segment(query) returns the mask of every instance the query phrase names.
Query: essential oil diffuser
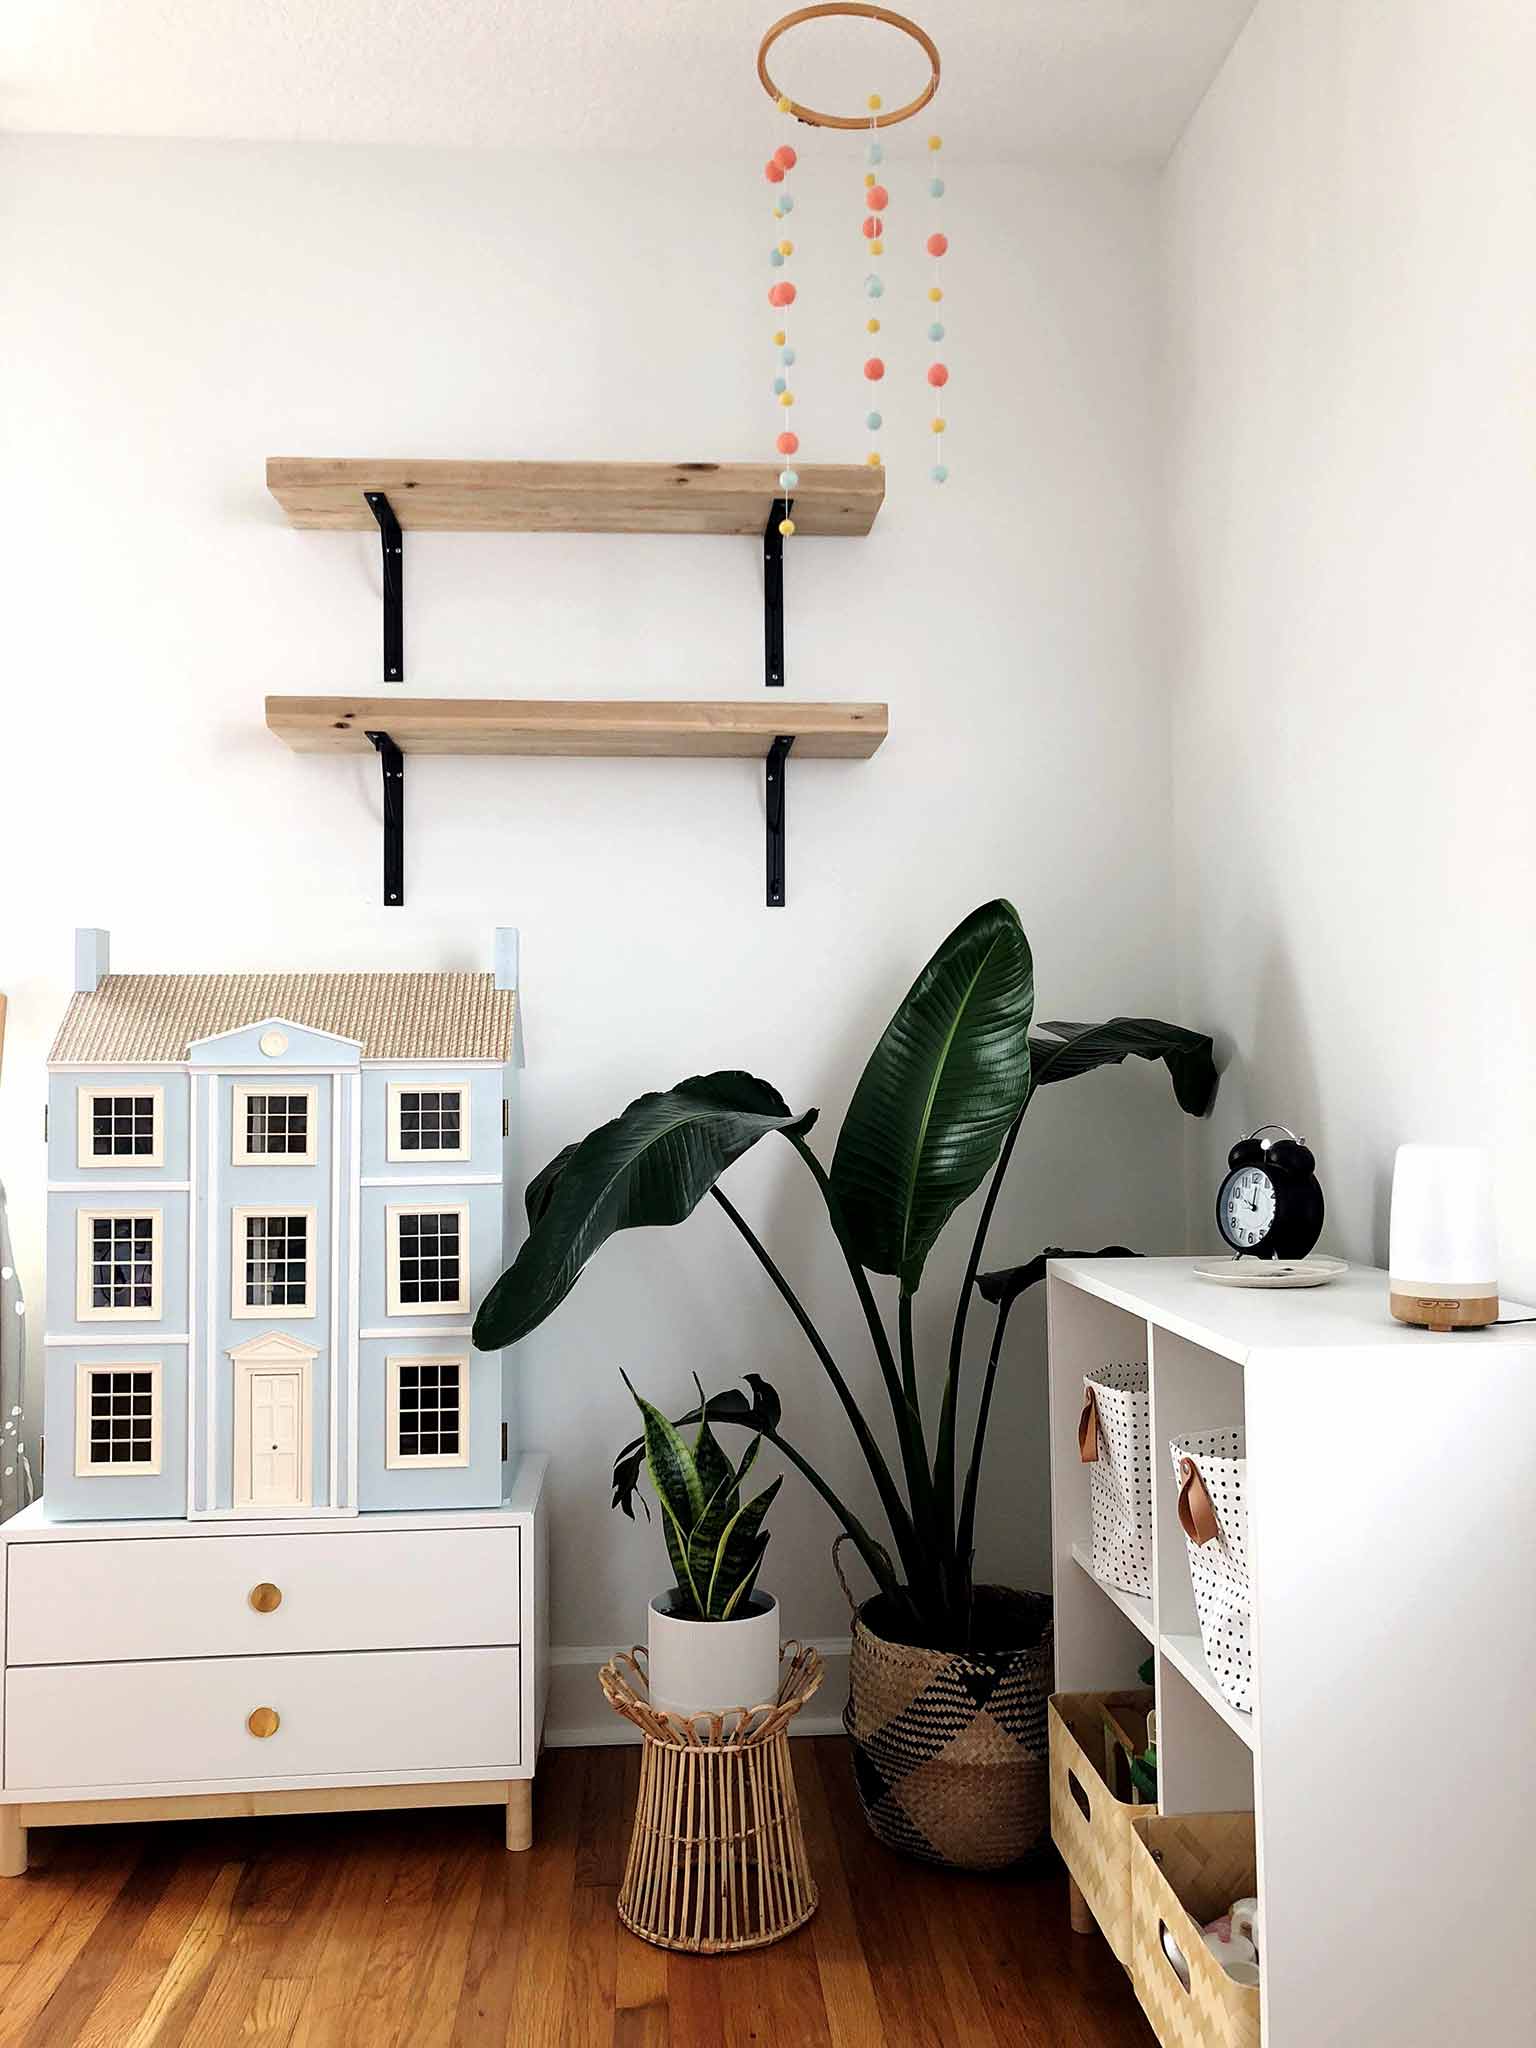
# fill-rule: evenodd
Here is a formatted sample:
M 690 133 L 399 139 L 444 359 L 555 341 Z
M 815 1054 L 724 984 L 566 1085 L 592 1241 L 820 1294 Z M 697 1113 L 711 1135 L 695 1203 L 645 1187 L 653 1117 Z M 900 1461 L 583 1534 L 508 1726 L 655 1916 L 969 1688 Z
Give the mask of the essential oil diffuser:
M 1484 1148 L 1410 1143 L 1398 1147 L 1394 1171 L 1390 1231 L 1390 1310 L 1398 1320 L 1437 1331 L 1486 1326 L 1498 1318 L 1497 1252 L 1490 1153 Z

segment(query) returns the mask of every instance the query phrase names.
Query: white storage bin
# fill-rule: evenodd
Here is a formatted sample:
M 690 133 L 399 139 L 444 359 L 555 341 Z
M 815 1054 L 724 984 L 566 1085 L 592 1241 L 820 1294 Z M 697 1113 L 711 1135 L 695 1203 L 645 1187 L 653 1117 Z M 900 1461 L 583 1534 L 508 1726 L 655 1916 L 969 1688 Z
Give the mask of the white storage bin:
M 1247 1544 L 1245 1434 L 1241 1427 L 1178 1439 L 1169 1445 L 1179 1489 L 1179 1518 L 1185 1534 L 1203 1651 L 1215 1682 L 1228 1703 L 1244 1713 L 1252 1712 L 1251 1599 Z
M 1150 1456 L 1148 1366 L 1144 1363 L 1107 1364 L 1086 1375 L 1079 1435 L 1080 1461 L 1090 1466 L 1092 1533 L 1091 1557 L 1095 1577 L 1121 1590 L 1148 1598 L 1152 1591 L 1153 1523 Z

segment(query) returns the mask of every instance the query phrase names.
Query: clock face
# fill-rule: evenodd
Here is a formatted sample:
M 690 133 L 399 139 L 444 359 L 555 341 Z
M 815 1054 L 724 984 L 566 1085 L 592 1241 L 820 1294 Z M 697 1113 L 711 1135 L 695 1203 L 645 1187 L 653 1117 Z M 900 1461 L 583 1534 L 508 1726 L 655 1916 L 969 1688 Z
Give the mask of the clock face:
M 1248 1166 L 1231 1173 L 1223 1187 L 1218 1221 L 1228 1241 L 1240 1250 L 1255 1247 L 1267 1237 L 1273 1225 L 1276 1211 L 1275 1185 L 1262 1167 Z

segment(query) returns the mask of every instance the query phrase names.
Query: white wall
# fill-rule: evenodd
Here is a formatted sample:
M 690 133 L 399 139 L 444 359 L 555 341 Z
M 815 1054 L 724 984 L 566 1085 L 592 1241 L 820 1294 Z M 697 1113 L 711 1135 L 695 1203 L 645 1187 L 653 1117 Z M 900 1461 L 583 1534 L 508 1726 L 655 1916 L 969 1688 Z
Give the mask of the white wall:
M 33 1301 L 40 1301 L 42 1059 L 66 996 L 72 926 L 109 925 L 119 969 L 475 966 L 497 921 L 522 926 L 529 1055 L 523 1097 L 529 1169 L 644 1090 L 716 1065 L 746 1065 L 824 1113 L 825 1157 L 864 1053 L 930 948 L 976 901 L 1011 894 L 1034 940 L 1043 1016 L 1172 1006 L 1166 722 L 1154 642 L 1153 186 L 1137 177 L 950 166 L 950 486 L 928 487 L 923 278 L 896 233 L 884 332 L 891 498 L 869 543 L 794 542 L 787 562 L 790 695 L 889 698 L 894 736 L 870 764 L 790 764 L 789 909 L 764 909 L 761 771 L 749 764 L 416 760 L 409 766 L 406 909 L 380 908 L 377 765 L 296 758 L 263 731 L 264 692 L 378 691 L 377 540 L 290 532 L 262 486 L 268 453 L 760 458 L 780 421 L 769 394 L 768 210 L 755 142 L 735 162 L 630 164 L 420 151 L 33 140 L 6 146 L 2 332 L 7 430 L 2 986 L 12 995 L 0 1142 Z M 668 1403 L 756 1368 L 780 1385 L 794 1432 L 840 1476 L 853 1471 L 836 1412 L 767 1285 L 713 1208 L 679 1231 L 618 1239 L 522 1353 L 527 1441 L 553 1453 L 555 1637 L 569 1646 L 633 1640 L 663 1564 L 660 1541 L 609 1514 L 607 1468 L 633 1424 L 616 1368 Z M 761 688 L 760 567 L 750 541 L 419 536 L 407 541 L 407 689 L 425 694 L 752 695 Z M 1044 1097 L 994 1249 L 998 1264 L 1054 1241 L 1178 1247 L 1180 1120 L 1160 1074 L 1138 1065 Z M 865 442 L 858 155 L 850 145 L 835 176 L 806 171 L 796 214 L 802 456 L 857 459 Z M 1038 1338 L 1024 1316 L 999 1414 L 981 1567 L 1001 1577 L 1041 1578 L 1047 1546 Z M 788 1151 L 763 1149 L 730 1183 L 863 1373 L 845 1294 Z M 826 1514 L 791 1481 L 768 1570 L 798 1631 L 840 1629 Z M 959 1242 L 934 1264 L 927 1328 L 936 1350 Z M 890 181 L 900 222 L 919 168 L 898 158 Z
M 1497 1145 L 1506 1293 L 1536 1295 L 1536 1183 L 1528 1167 L 1536 1098 L 1536 956 L 1531 945 L 1536 759 L 1536 447 L 1531 400 L 1536 248 L 1536 12 L 1523 0 L 1263 0 L 1174 157 L 1164 183 L 1171 447 L 1171 636 L 1182 1010 L 1222 1024 L 1233 1058 L 1218 1116 L 1192 1146 L 1192 1218 L 1202 1238 L 1226 1144 L 1252 1121 L 1281 1118 L 1314 1138 L 1331 1210 L 1325 1245 L 1384 1263 L 1392 1154 L 1399 1140 L 1427 1138 Z

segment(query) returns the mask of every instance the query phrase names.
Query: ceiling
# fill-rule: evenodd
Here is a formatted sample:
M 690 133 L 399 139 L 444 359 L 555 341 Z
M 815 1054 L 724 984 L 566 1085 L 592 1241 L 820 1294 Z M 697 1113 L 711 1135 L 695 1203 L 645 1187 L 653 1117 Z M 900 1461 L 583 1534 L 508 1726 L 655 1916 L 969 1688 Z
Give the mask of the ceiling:
M 739 151 L 746 121 L 771 112 L 753 76 L 757 41 L 787 0 L 5 0 L 0 9 L 0 131 L 368 142 L 637 154 Z M 1165 158 L 1232 45 L 1256 0 L 907 0 L 941 48 L 944 80 L 935 116 L 952 151 L 981 159 L 1146 162 Z M 779 44 L 780 81 L 804 103 L 854 112 L 873 88 L 891 105 L 912 95 L 927 72 L 917 47 L 880 25 L 842 21 L 798 27 Z M 772 134 L 767 120 L 744 132 Z

